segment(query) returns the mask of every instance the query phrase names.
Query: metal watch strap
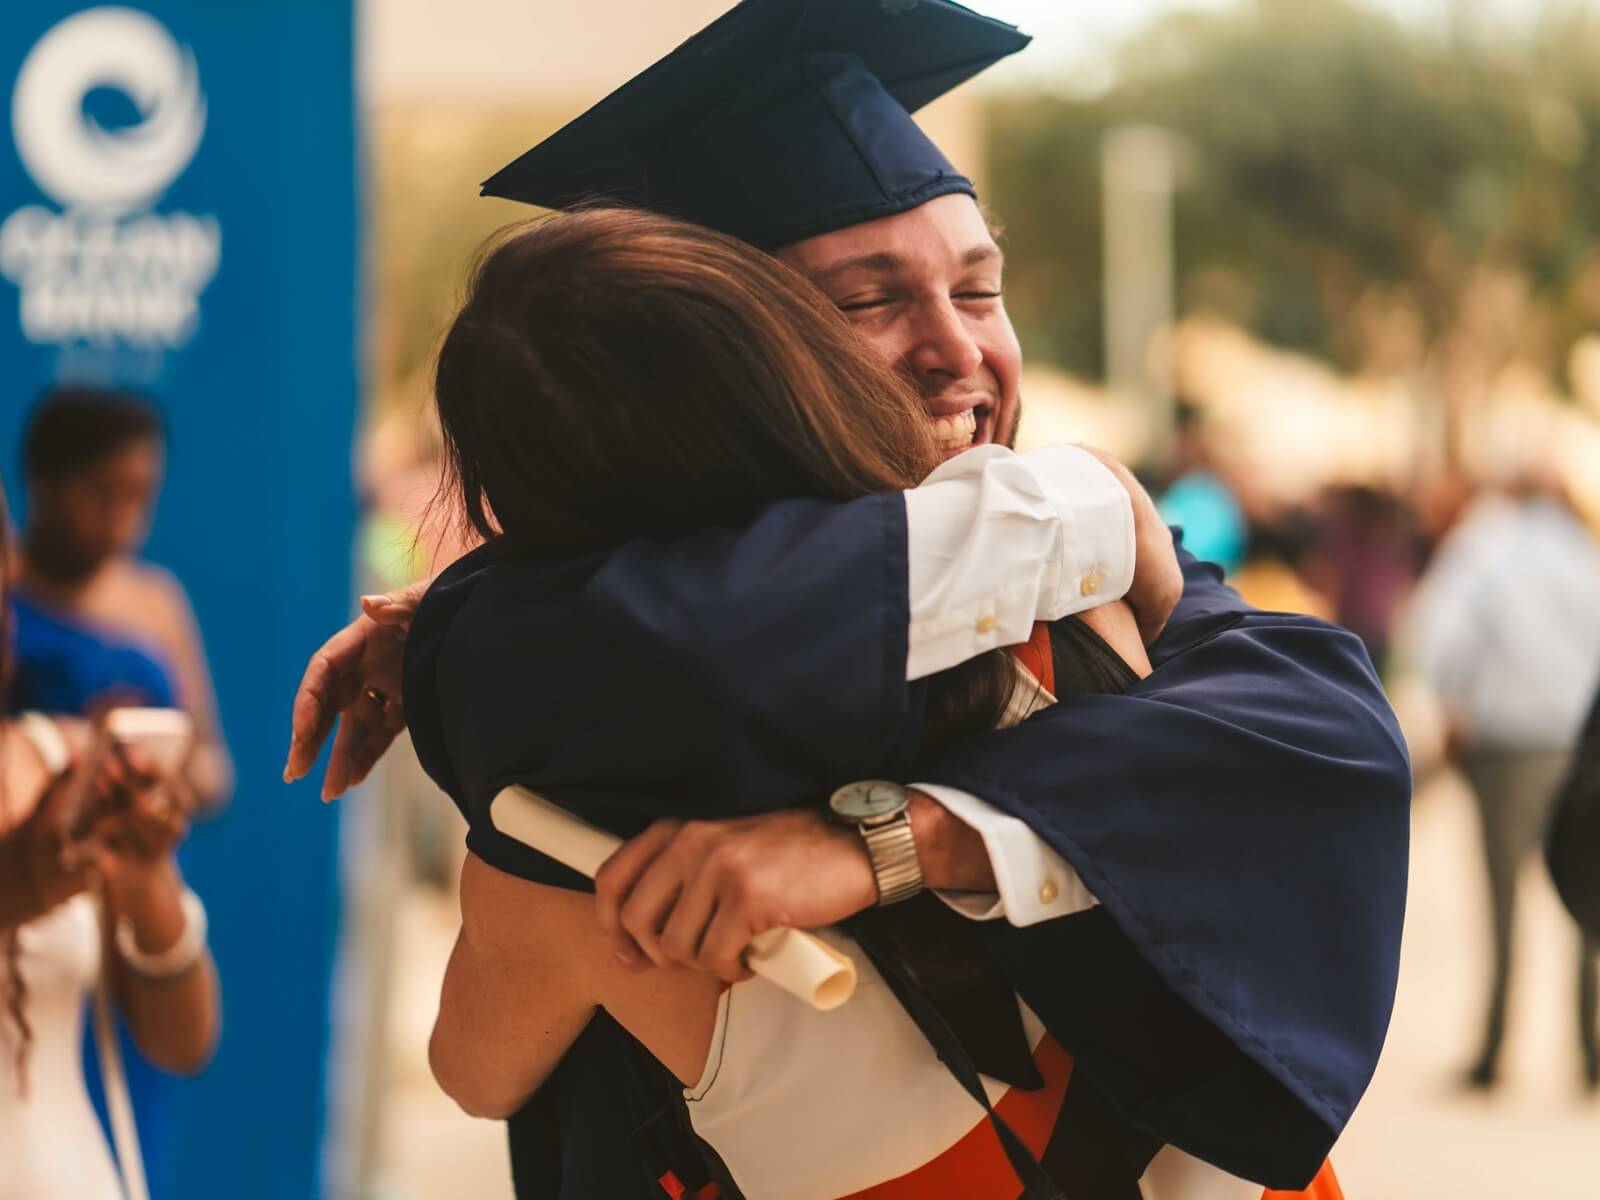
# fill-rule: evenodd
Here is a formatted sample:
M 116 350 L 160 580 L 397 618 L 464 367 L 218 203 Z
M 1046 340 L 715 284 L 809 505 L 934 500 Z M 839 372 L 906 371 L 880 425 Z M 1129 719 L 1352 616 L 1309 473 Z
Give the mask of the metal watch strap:
M 860 827 L 860 833 L 865 843 L 879 887 L 879 906 L 885 906 L 908 899 L 923 890 L 923 877 L 908 815 L 902 811 L 897 817 L 875 828 Z

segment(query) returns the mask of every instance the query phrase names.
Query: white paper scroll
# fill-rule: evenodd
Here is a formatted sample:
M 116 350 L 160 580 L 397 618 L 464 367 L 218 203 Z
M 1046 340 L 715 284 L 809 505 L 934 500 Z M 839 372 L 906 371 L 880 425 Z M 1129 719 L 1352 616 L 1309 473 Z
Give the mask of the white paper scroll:
M 514 786 L 502 790 L 493 801 L 490 817 L 498 830 L 591 879 L 622 842 L 618 837 L 593 826 L 524 787 Z M 824 1012 L 837 1007 L 850 998 L 856 985 L 856 967 L 850 958 L 808 933 L 786 927 L 757 934 L 746 952 L 746 964 L 755 973 Z

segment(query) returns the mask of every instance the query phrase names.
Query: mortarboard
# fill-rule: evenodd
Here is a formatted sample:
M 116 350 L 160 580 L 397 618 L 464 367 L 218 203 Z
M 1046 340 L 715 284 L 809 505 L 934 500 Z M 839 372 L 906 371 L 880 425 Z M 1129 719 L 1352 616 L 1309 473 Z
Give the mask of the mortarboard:
M 767 248 L 916 207 L 940 195 L 976 192 L 908 116 L 1030 41 L 1016 28 L 943 0 L 746 0 L 485 182 L 483 194 L 557 209 L 600 198 L 676 215 Z

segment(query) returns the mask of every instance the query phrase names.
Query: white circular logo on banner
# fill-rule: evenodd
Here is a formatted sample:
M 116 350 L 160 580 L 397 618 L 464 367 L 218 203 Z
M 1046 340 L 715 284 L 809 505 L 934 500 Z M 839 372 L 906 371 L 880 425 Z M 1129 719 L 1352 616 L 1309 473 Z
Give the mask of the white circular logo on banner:
M 193 159 L 205 129 L 206 111 L 192 52 L 178 44 L 160 23 L 144 12 L 124 7 L 100 7 L 79 12 L 54 25 L 28 54 L 16 79 L 12 109 L 14 137 L 20 157 L 39 187 L 64 207 L 116 213 L 146 206 L 159 197 Z M 85 111 L 85 97 L 98 87 L 123 91 L 138 110 L 139 122 L 120 129 L 105 129 Z

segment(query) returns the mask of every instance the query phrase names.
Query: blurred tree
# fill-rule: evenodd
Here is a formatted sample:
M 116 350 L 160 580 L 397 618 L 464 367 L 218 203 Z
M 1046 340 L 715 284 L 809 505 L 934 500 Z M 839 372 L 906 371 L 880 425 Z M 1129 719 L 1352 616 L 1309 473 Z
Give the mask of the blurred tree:
M 1442 394 L 1461 393 L 1516 358 L 1558 374 L 1575 339 L 1600 324 L 1600 21 L 1586 2 L 1551 0 L 1520 33 L 1436 38 L 1347 0 L 1248 0 L 1235 9 L 1170 15 L 1125 49 L 1111 89 L 1093 96 L 1029 95 L 995 98 L 990 105 L 990 197 L 1009 231 L 1008 302 L 1031 352 L 1091 375 L 1102 370 L 1099 153 L 1102 134 L 1123 123 L 1155 123 L 1177 133 L 1187 148 L 1176 219 L 1182 309 L 1218 311 L 1280 345 L 1310 351 L 1348 367 L 1393 373 L 1427 366 Z

